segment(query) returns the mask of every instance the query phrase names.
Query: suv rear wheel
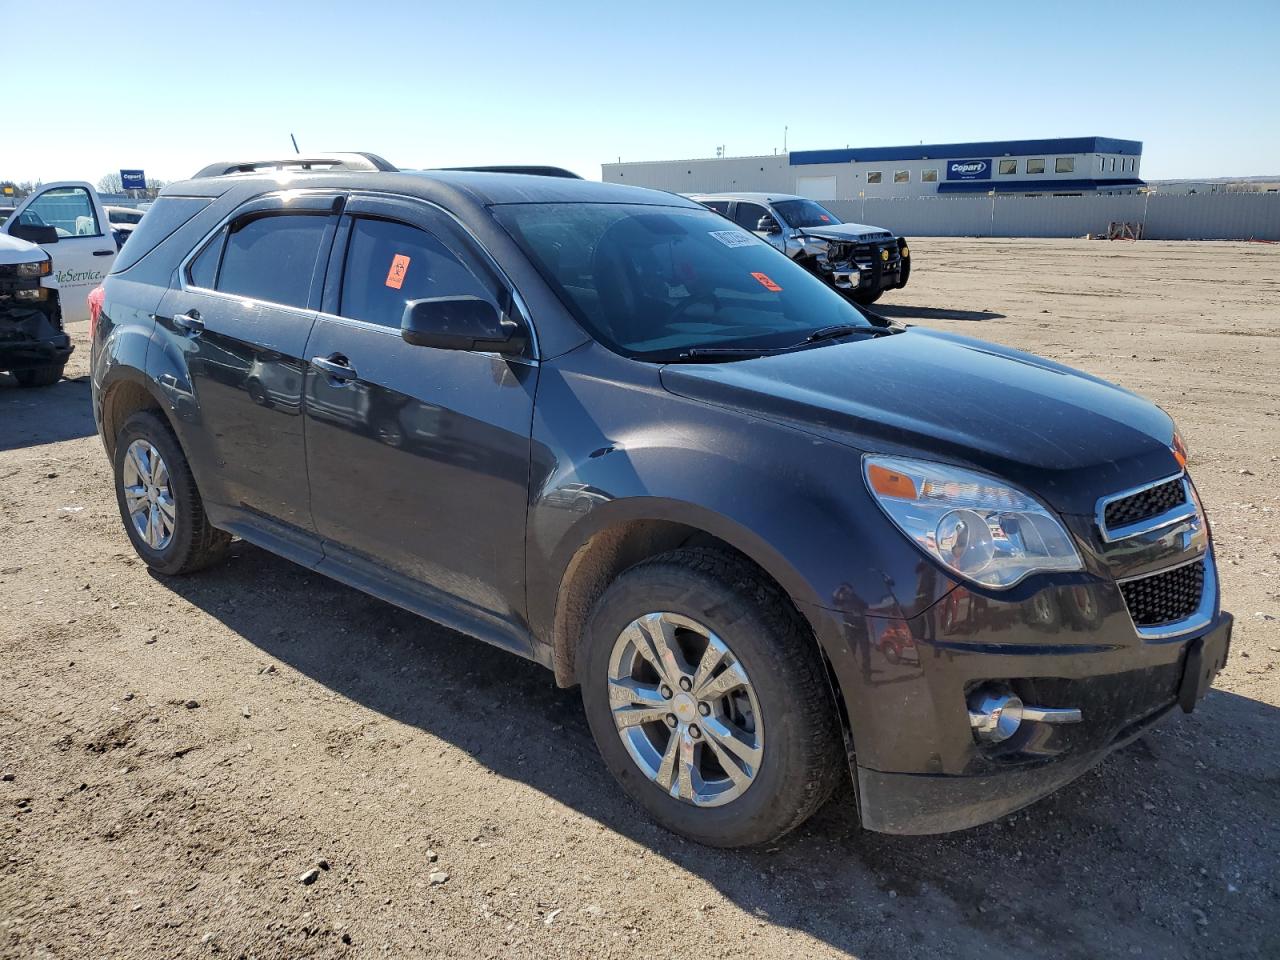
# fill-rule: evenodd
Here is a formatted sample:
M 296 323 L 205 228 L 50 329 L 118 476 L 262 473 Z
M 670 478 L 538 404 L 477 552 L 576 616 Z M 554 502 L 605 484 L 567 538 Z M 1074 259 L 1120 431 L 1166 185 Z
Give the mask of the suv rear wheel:
M 671 552 L 627 570 L 604 592 L 590 618 L 578 670 L 588 722 L 607 766 L 625 790 L 668 829 L 704 844 L 727 847 L 767 843 L 801 824 L 829 797 L 843 770 L 842 748 L 829 686 L 813 640 L 781 594 L 748 564 L 716 550 L 692 549 Z
M 211 526 L 186 459 L 168 423 L 156 412 L 140 411 L 128 419 L 117 436 L 113 463 L 118 503 L 127 533 L 137 553 L 152 569 L 165 574 L 182 574 L 197 571 L 223 558 L 231 536 Z

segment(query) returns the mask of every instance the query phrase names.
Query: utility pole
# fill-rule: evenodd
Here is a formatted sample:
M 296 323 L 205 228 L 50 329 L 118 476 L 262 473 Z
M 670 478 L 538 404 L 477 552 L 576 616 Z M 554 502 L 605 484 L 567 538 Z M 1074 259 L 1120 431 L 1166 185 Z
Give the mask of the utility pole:
M 787 152 L 787 144 L 788 126 L 784 125 L 784 146 L 783 151 L 785 155 Z

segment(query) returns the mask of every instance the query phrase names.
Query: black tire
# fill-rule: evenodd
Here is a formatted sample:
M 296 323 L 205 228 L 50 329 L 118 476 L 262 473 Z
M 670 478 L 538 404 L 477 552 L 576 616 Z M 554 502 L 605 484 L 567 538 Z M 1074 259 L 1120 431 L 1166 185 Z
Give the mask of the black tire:
M 12 371 L 20 386 L 29 388 L 50 386 L 59 382 L 62 378 L 66 364 L 65 360 L 57 363 L 36 367 L 30 367 Z
M 737 847 L 771 842 L 801 824 L 829 798 L 835 786 L 845 778 L 846 761 L 829 683 L 814 640 L 783 594 L 747 562 L 712 549 L 680 549 L 641 563 L 620 575 L 601 596 L 590 615 L 578 660 L 578 673 L 587 720 L 607 767 L 627 793 L 667 829 L 697 842 L 718 847 Z M 753 782 L 740 795 L 721 806 L 701 807 L 672 796 L 637 766 L 617 732 L 609 700 L 609 662 L 616 639 L 633 620 L 653 612 L 675 613 L 699 622 L 717 633 L 746 671 L 759 703 L 764 729 L 764 753 Z
M 187 460 L 169 424 L 157 411 L 140 411 L 129 418 L 117 435 L 113 463 L 117 500 L 125 529 L 137 553 L 151 569 L 163 574 L 176 575 L 191 573 L 214 564 L 224 557 L 231 539 L 230 534 L 215 528 L 210 524 Z M 164 548 L 157 550 L 148 545 L 136 528 L 126 506 L 124 464 L 128 449 L 138 439 L 147 441 L 158 451 L 168 470 L 169 486 L 174 503 L 176 519 L 170 540 Z
M 863 305 L 869 305 L 873 304 L 879 300 L 883 294 L 883 290 L 871 291 L 863 291 L 859 290 L 854 292 L 849 295 L 854 302 Z

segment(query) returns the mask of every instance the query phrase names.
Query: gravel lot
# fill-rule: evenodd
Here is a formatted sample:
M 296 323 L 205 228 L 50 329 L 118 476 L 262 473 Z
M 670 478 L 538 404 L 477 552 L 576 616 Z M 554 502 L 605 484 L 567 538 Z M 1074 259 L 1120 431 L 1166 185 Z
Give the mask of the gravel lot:
M 241 543 L 225 566 L 186 580 L 149 575 L 124 536 L 89 407 L 85 330 L 64 383 L 30 392 L 0 374 L 0 949 L 2 957 L 831 957 L 1280 957 L 1280 291 L 1280 247 L 1248 244 L 917 239 L 912 285 L 884 298 L 885 314 L 1010 344 L 1089 370 L 1151 397 L 1179 420 L 1215 532 L 1226 606 L 1238 616 L 1231 663 L 1194 715 L 1177 715 L 1058 794 L 996 824 L 942 837 L 896 838 L 860 832 L 848 793 L 775 848 L 741 853 L 705 850 L 653 828 L 621 795 L 597 759 L 575 691 L 559 691 L 541 668 L 423 621 Z

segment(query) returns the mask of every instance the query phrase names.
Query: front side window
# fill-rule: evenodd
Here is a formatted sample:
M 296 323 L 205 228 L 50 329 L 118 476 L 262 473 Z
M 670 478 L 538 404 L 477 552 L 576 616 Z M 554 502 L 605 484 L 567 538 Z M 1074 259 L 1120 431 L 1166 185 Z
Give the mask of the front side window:
M 867 184 L 878 184 L 882 183 L 882 172 L 878 171 L 872 171 L 867 173 Z
M 773 205 L 787 225 L 793 228 L 817 227 L 839 224 L 841 220 L 818 203 L 808 199 L 778 201 Z
M 860 312 L 825 283 L 763 241 L 728 227 L 720 217 L 703 209 L 626 204 L 554 203 L 498 205 L 494 213 L 567 307 L 595 339 L 622 355 L 658 362 L 683 358 L 693 348 L 765 349 L 795 346 L 817 329 L 839 324 L 870 325 Z
M 31 226 L 53 226 L 60 238 L 84 236 L 102 236 L 102 231 L 94 206 L 87 191 L 80 187 L 68 187 L 49 190 L 37 197 L 18 217 L 19 224 Z
M 757 204 L 741 202 L 737 203 L 734 220 L 738 225 L 749 231 L 755 231 L 759 229 L 759 222 L 762 217 L 769 216 L 766 208 Z
M 1070 157 L 1061 157 L 1056 159 L 1055 164 L 1055 173 L 1070 173 L 1074 172 L 1074 158 Z M 1114 158 L 1112 161 L 1112 169 L 1114 169 Z
M 998 169 L 999 175 L 1013 175 L 1017 173 L 1017 160 L 1000 160 Z
M 492 302 L 494 297 L 453 252 L 431 233 L 400 222 L 358 217 L 353 221 L 343 274 L 339 312 L 341 316 L 399 329 L 407 302 L 434 297 L 475 296 Z
M 926 169 L 921 172 L 921 182 L 936 182 L 938 178 L 938 169 Z
M 296 307 L 306 307 L 328 217 L 320 214 L 277 214 L 246 217 L 233 223 L 227 237 L 216 284 L 218 291 L 245 298 Z
M 1042 158 L 1027 159 L 1026 166 L 1026 174 L 1043 174 L 1045 171 L 1045 160 Z
M 910 182 L 910 172 L 906 170 L 902 170 L 894 172 L 894 183 L 905 183 Z

